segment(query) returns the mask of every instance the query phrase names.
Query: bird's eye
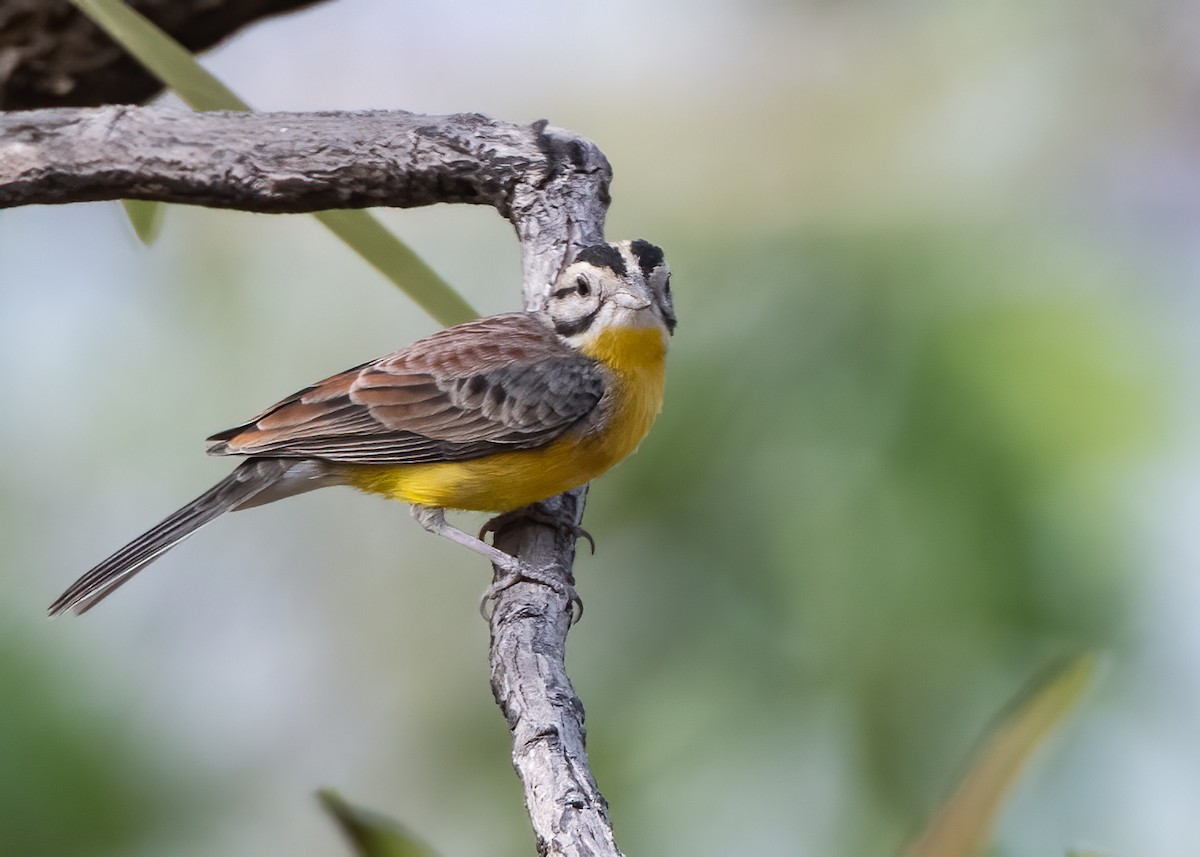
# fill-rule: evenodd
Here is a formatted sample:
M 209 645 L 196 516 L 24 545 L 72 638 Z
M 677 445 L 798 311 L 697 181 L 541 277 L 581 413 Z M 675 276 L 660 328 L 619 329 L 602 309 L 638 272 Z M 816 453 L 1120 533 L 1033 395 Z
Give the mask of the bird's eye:
M 577 279 L 576 286 L 576 290 L 579 295 L 583 297 L 587 297 L 591 291 L 590 285 L 585 277 L 581 276 Z

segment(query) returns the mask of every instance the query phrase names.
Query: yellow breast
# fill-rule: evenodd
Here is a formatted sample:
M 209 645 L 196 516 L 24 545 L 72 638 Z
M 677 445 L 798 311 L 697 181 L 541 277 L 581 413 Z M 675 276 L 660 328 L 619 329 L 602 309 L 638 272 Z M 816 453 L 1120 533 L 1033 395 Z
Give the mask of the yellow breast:
M 601 332 L 581 350 L 607 367 L 612 373 L 611 386 L 600 406 L 607 417 L 590 431 L 574 430 L 541 448 L 501 453 L 469 461 L 406 465 L 365 465 L 349 468 L 347 475 L 350 483 L 361 490 L 383 494 L 408 503 L 478 511 L 510 511 L 584 484 L 601 474 L 637 449 L 661 409 L 664 388 L 665 334 L 659 327 L 609 329 Z

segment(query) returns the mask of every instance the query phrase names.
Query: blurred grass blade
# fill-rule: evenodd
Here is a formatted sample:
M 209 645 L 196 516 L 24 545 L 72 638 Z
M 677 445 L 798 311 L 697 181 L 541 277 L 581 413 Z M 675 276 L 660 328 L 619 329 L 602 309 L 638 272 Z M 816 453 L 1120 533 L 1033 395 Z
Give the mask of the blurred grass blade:
M 71 0 L 74 4 L 194 109 L 249 111 L 250 107 L 199 64 L 191 53 L 150 21 L 120 0 Z M 369 212 L 348 210 L 315 213 L 317 218 L 440 323 L 450 325 L 474 318 L 478 315 L 459 294 L 400 240 L 393 235 Z
M 159 202 L 143 200 L 128 199 L 121 201 L 128 219 L 138 238 L 143 244 L 148 246 L 154 242 L 160 233 L 165 212 L 165 206 Z
M 121 0 L 71 0 L 74 4 L 150 71 L 174 91 L 194 109 L 202 111 L 219 110 L 250 111 L 250 107 L 199 64 L 188 50 L 138 12 L 129 7 Z
M 459 294 L 443 282 L 425 262 L 368 212 L 360 210 L 329 210 L 314 213 L 315 217 L 336 235 L 352 246 L 367 261 L 395 282 L 420 306 L 441 323 L 448 325 L 459 323 L 473 319 L 478 315 Z
M 343 832 L 352 844 L 358 857 L 434 857 L 434 852 L 407 832 L 400 824 L 381 815 L 355 807 L 346 801 L 333 790 L 324 789 L 318 792 L 318 798 L 324 808 L 337 822 Z
M 995 819 L 1025 764 L 1054 728 L 1076 704 L 1088 686 L 1095 671 L 1097 656 L 1089 654 L 1075 659 L 1038 681 L 1014 701 L 973 759 L 967 772 L 950 798 L 940 809 L 927 829 L 905 853 L 905 857 L 976 857 L 987 847 Z

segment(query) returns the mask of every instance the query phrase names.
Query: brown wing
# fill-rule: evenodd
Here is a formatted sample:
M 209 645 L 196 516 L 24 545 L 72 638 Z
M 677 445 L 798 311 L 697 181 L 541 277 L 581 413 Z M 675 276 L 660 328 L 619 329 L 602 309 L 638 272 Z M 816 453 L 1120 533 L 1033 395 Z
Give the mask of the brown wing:
M 504 450 L 532 448 L 549 442 L 594 410 L 605 390 L 600 364 L 564 344 L 545 324 L 526 312 L 494 316 L 446 329 L 405 349 L 326 379 L 281 401 L 250 422 L 209 437 L 212 454 L 284 457 L 309 457 L 356 463 L 414 463 L 471 459 Z

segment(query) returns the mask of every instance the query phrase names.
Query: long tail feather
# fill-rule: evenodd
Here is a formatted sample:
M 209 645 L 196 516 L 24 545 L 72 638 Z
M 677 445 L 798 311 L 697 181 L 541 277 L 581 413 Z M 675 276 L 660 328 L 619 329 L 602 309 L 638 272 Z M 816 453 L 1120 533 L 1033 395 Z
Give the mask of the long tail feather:
M 80 614 L 92 608 L 152 561 L 206 524 L 227 511 L 237 508 L 277 482 L 296 462 L 287 460 L 258 458 L 245 461 L 227 477 L 200 496 L 121 548 L 82 576 L 49 606 L 49 615 L 54 616 L 71 609 Z

